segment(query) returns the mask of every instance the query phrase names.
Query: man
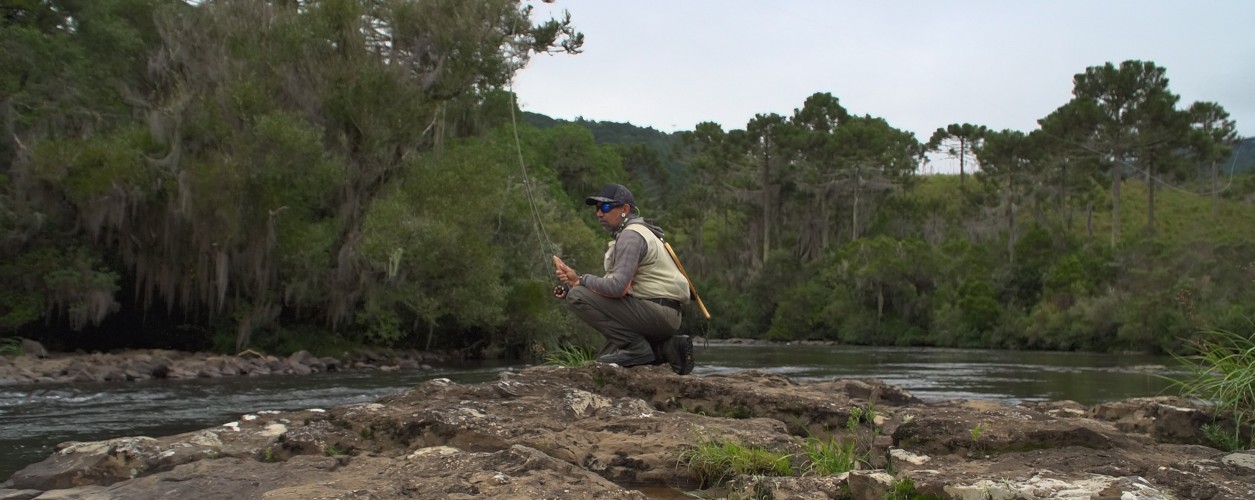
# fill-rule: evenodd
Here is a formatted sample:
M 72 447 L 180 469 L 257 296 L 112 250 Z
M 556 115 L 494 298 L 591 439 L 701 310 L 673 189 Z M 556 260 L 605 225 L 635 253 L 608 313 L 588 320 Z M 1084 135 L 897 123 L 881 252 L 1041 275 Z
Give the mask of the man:
M 641 218 L 633 195 L 624 185 L 608 184 L 595 196 L 586 198 L 585 203 L 594 206 L 599 224 L 614 236 L 604 257 L 605 276 L 580 275 L 557 257 L 553 256 L 557 278 L 569 288 L 558 296 L 565 299 L 575 315 L 601 333 L 607 341 L 596 360 L 626 367 L 639 365 L 668 363 L 677 374 L 690 374 L 694 364 L 692 339 L 687 335 L 675 336 L 681 323 L 683 305 L 690 301 L 689 283 L 664 246 L 662 230 Z

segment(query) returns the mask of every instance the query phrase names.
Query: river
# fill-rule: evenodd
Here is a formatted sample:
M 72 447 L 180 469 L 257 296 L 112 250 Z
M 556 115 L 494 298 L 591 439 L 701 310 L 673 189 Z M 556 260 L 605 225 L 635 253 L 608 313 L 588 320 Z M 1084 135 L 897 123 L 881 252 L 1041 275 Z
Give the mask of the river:
M 356 372 L 294 376 L 239 377 L 177 381 L 164 380 L 118 384 L 89 384 L 0 386 L 0 451 L 0 478 L 6 478 L 23 467 L 48 457 L 56 444 L 66 441 L 90 441 L 126 436 L 164 436 L 215 426 L 238 419 L 240 415 L 261 410 L 286 410 L 328 407 L 372 401 L 382 396 L 397 393 L 428 379 L 444 377 L 466 384 L 496 379 L 498 372 L 524 366 L 492 362 L 401 373 Z M 696 376 L 711 375 L 755 368 L 801 380 L 833 378 L 873 378 L 900 385 L 922 399 L 982 399 L 1015 402 L 1070 399 L 1088 405 L 1134 397 L 1172 394 L 1169 383 L 1159 376 L 1172 373 L 1176 364 L 1170 357 L 1134 354 L 1072 353 L 881 347 L 756 345 L 698 346 Z

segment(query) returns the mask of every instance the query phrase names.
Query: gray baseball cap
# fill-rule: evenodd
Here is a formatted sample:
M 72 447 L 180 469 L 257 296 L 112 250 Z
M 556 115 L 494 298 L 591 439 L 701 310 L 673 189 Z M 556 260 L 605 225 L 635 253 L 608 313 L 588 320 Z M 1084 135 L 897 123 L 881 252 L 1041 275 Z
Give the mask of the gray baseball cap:
M 631 205 L 635 210 L 637 206 L 633 196 L 630 190 L 624 186 L 619 184 L 608 184 L 603 187 L 598 195 L 585 198 L 586 205 L 596 205 L 607 202 L 614 203 Z

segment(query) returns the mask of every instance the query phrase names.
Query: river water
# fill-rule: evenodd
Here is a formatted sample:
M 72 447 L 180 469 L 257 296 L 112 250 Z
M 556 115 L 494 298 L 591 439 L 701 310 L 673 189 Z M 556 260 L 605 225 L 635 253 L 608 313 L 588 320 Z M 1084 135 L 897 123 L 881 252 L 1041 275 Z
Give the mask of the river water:
M 307 376 L 277 376 L 97 384 L 0 386 L 0 479 L 49 456 L 56 444 L 66 441 L 90 441 L 127 436 L 165 436 L 219 425 L 256 411 L 320 408 L 373 401 L 382 396 L 397 393 L 428 379 L 444 377 L 466 384 L 496 379 L 498 372 L 524 366 L 501 363 L 482 363 L 417 372 L 316 374 Z M 1012 402 L 1070 399 L 1087 405 L 1133 397 L 1172 394 L 1169 383 L 1159 376 L 1174 374 L 1176 363 L 1169 357 L 1145 355 L 832 346 L 698 345 L 696 375 L 719 374 L 754 368 L 803 380 L 834 378 L 873 378 L 900 385 L 922 399 L 984 399 Z

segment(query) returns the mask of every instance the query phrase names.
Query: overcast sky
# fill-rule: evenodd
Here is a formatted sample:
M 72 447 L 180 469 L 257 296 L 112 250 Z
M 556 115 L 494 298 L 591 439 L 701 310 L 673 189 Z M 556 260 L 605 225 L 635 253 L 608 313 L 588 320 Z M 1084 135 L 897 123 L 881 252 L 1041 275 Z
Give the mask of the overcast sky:
M 1255 0 L 1206 1 L 1128 0 L 885 1 L 595 0 L 556 0 L 553 4 L 527 0 L 536 7 L 534 21 L 570 11 L 575 27 L 586 35 L 583 54 L 534 57 L 512 84 L 522 109 L 557 118 L 625 122 L 669 132 L 693 129 L 698 122 L 714 121 L 726 130 L 742 129 L 756 113 L 790 114 L 815 92 L 830 92 L 853 114 L 877 116 L 925 141 L 938 126 L 968 122 L 996 129 L 1034 130 L 1036 121 L 1071 99 L 1072 77 L 1088 67 L 1132 59 L 1149 60 L 1166 69 L 1172 91 L 1181 97 L 1179 108 L 1196 101 L 1216 101 L 1229 112 L 1242 136 L 1255 135 Z

